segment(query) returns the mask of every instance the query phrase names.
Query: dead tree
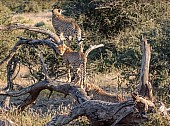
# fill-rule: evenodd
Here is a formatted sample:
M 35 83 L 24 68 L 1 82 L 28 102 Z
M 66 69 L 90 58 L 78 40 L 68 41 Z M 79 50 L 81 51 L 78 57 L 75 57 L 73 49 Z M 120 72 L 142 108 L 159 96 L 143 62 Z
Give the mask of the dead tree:
M 140 82 L 138 86 L 138 94 L 142 96 L 141 98 L 138 98 L 138 101 L 142 101 L 140 102 L 145 105 L 145 111 L 142 112 L 146 113 L 148 109 L 148 108 L 147 104 L 151 104 L 149 105 L 155 108 L 156 106 L 158 110 L 158 111 L 156 112 L 161 113 L 164 115 L 170 120 L 170 116 L 167 113 L 167 112 L 169 109 L 165 107 L 165 106 L 162 102 L 158 101 L 155 99 L 154 98 L 153 93 L 152 89 L 153 90 L 152 86 L 149 80 L 149 70 L 151 54 L 151 49 L 150 44 L 148 44 L 146 39 L 143 39 L 142 42 L 142 50 L 143 54 L 142 58 L 142 62 L 140 74 L 140 78 L 139 80 Z M 137 107 L 140 107 L 140 104 L 138 104 Z M 141 112 L 141 109 L 140 110 Z
M 91 99 L 84 90 L 79 87 L 72 86 L 68 83 L 64 83 L 53 80 L 48 79 L 48 77 L 44 80 L 31 85 L 22 89 L 18 91 L 6 90 L 1 90 L 0 95 L 3 95 L 11 97 L 16 97 L 27 94 L 29 93 L 28 97 L 19 105 L 19 110 L 22 111 L 29 105 L 35 101 L 42 90 L 47 89 L 51 91 L 56 91 L 62 93 L 66 95 L 72 95 L 76 100 L 79 104 L 70 110 L 70 113 L 65 115 L 57 115 L 49 122 L 45 125 L 48 126 L 54 125 L 57 126 L 61 126 L 66 124 L 80 116 L 85 116 L 89 119 L 92 126 L 103 126 L 108 125 L 106 126 L 125 125 L 134 125 L 139 124 L 148 120 L 147 116 L 147 112 L 150 112 L 150 110 L 156 111 L 157 105 L 153 101 L 152 89 L 148 82 L 149 66 L 150 60 L 150 55 L 146 55 L 149 53 L 143 53 L 142 67 L 140 79 L 139 91 L 139 95 L 133 93 L 132 96 L 133 99 L 131 100 L 120 102 L 115 103 L 111 102 L 107 102 L 99 100 L 91 100 Z M 52 48 L 57 55 L 56 43 L 49 39 L 41 40 L 36 40 L 20 38 L 20 39 L 16 44 L 9 54 L 1 63 L 7 62 L 12 59 L 14 55 L 16 50 L 18 49 L 20 45 L 27 44 L 45 44 Z M 158 110 L 165 114 L 168 110 L 164 105 L 164 109 L 158 108 Z M 146 48 L 148 47 L 146 39 L 144 42 L 144 46 L 143 50 L 151 49 L 150 47 Z M 41 59 L 41 63 L 44 69 L 45 76 L 48 76 L 41 56 L 40 54 Z M 12 77 L 11 73 L 7 73 L 9 74 L 9 82 L 11 82 Z M 18 25 L 20 28 L 27 29 L 25 26 Z M 29 30 L 36 31 L 37 33 L 37 28 L 33 29 L 29 28 Z M 40 32 L 46 34 L 41 28 Z M 5 29 L 5 27 L 0 27 L 0 29 Z M 90 49 L 94 48 L 91 45 Z M 8 86 L 11 87 L 12 83 Z M 14 30 L 17 27 L 15 26 Z M 53 37 L 54 41 L 55 37 Z M 55 40 L 59 42 L 61 41 Z M 87 49 L 87 53 L 89 53 Z
M 83 103 L 80 101 L 84 99 L 87 99 L 85 100 L 90 99 L 82 89 L 78 87 L 70 86 L 70 84 L 66 84 L 62 82 L 54 81 L 50 82 L 46 80 L 45 80 L 38 82 L 32 85 L 22 89 L 18 91 L 2 91 L 1 90 L 0 95 L 10 96 L 11 97 L 16 97 L 24 95 L 29 93 L 30 95 L 24 100 L 23 101 L 19 106 L 19 110 L 22 111 L 29 105 L 35 101 L 41 91 L 46 89 L 56 91 L 62 93 L 66 95 L 73 95 L 73 96 L 79 103 Z M 78 99 L 79 97 L 81 98 L 80 100 Z
M 148 44 L 146 39 L 145 39 L 143 40 L 142 41 L 142 48 L 143 54 L 142 59 L 142 63 L 140 75 L 140 80 L 139 78 L 140 82 L 138 87 L 138 91 L 139 95 L 146 97 L 150 100 L 153 101 L 152 85 L 151 84 L 149 81 L 149 69 L 151 54 L 151 49 L 149 44 Z
M 17 97 L 29 93 L 29 95 L 19 106 L 19 110 L 22 111 L 29 105 L 35 101 L 39 94 L 42 90 L 47 89 L 55 91 L 62 93 L 66 95 L 72 95 L 74 98 L 79 104 L 72 109 L 71 109 L 69 114 L 67 115 L 56 115 L 51 121 L 47 123 L 47 126 L 53 125 L 58 126 L 60 126 L 66 124 L 80 116 L 85 116 L 89 119 L 91 124 L 94 126 L 102 126 L 106 125 L 110 126 L 114 126 L 118 124 L 123 125 L 121 124 L 128 125 L 134 125 L 139 124 L 148 120 L 146 116 L 143 115 L 144 113 L 149 111 L 149 108 L 155 108 L 155 105 L 149 100 L 144 99 L 140 96 L 133 94 L 132 96 L 134 100 L 131 100 L 119 103 L 115 103 L 107 102 L 99 100 L 90 100 L 90 98 L 84 90 L 79 87 L 73 86 L 69 84 L 55 81 L 50 82 L 46 80 L 44 80 L 22 89 L 19 91 L 2 91 L 1 90 L 0 95 L 4 95 L 12 97 Z

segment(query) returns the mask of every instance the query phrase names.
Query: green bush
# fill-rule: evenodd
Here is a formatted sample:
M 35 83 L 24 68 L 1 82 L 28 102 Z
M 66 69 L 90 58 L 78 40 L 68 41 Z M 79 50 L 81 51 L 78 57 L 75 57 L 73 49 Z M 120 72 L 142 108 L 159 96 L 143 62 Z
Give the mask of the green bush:
M 118 0 L 114 1 L 106 0 L 97 0 L 93 1 L 89 0 L 71 0 L 63 1 L 61 0 L 55 3 L 55 8 L 61 8 L 65 10 L 64 15 L 70 17 L 75 18 L 80 25 L 83 29 L 86 35 L 85 45 L 85 49 L 91 44 L 95 44 L 104 43 L 105 47 L 94 51 L 90 53 L 88 63 L 88 68 L 90 68 L 90 63 L 96 64 L 95 70 L 99 72 L 110 72 L 115 69 L 119 70 L 121 74 L 123 80 L 125 79 L 128 87 L 134 85 L 133 89 L 136 89 L 136 87 L 139 82 L 139 76 L 141 65 L 142 54 L 141 50 L 141 44 L 140 40 L 142 36 L 148 39 L 148 43 L 150 43 L 152 48 L 152 54 L 150 66 L 150 75 L 154 88 L 157 84 L 158 91 L 163 86 L 169 84 L 170 76 L 169 77 L 170 45 L 170 1 L 151 0 L 147 1 L 135 0 Z M 136 76 L 134 80 L 128 79 L 132 76 Z
M 40 27 L 45 25 L 45 23 L 43 22 L 39 22 L 34 25 L 36 27 Z
M 35 13 L 40 11 L 40 9 L 36 1 L 23 1 L 20 5 L 15 8 L 15 9 L 17 13 L 30 12 L 34 12 Z

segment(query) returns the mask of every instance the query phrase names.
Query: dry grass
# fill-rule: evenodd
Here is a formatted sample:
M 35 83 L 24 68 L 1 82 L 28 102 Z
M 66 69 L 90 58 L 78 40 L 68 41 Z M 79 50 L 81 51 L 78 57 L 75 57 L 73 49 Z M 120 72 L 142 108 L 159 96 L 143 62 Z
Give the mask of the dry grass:
M 66 114 L 70 111 L 71 107 L 71 104 L 65 105 L 61 102 L 57 109 L 47 109 L 49 110 L 45 113 L 42 112 L 41 109 L 36 109 L 30 108 L 21 113 L 18 112 L 16 107 L 11 109 L 10 111 L 3 113 L 0 114 L 0 119 L 4 121 L 8 121 L 14 125 L 12 126 L 42 126 L 46 124 L 48 122 L 57 114 Z M 65 126 L 85 126 L 89 125 L 89 122 L 87 118 L 85 117 L 81 117 L 71 122 L 67 125 Z M 47 102 L 46 104 L 48 104 Z
M 52 117 L 52 115 L 48 114 L 49 115 L 45 114 L 40 114 L 40 112 L 33 111 L 33 109 L 30 109 L 24 112 L 20 113 L 17 110 L 16 112 L 16 108 L 11 109 L 8 113 L 7 111 L 4 115 L 4 113 L 0 115 L 1 120 L 6 120 L 10 121 L 9 120 L 13 122 L 16 126 L 41 126 L 48 122 Z

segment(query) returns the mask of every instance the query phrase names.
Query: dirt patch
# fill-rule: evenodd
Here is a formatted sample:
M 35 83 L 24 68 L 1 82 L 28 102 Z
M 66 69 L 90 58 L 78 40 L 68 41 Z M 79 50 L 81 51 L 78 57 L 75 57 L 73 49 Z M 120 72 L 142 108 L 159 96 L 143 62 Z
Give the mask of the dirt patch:
M 35 24 L 39 22 L 43 22 L 46 24 L 44 25 L 51 26 L 52 26 L 51 17 L 52 19 L 52 13 L 50 12 L 41 12 L 37 13 L 29 13 L 15 14 L 12 19 L 13 22 L 15 22 L 27 24 Z

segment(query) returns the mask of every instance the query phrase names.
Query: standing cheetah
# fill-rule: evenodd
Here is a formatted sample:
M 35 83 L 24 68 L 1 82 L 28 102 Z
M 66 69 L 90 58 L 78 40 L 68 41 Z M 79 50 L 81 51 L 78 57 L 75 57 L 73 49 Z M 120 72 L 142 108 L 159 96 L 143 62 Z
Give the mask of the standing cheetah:
M 67 44 L 70 45 L 70 41 L 73 39 L 75 39 L 77 43 L 80 47 L 80 51 L 83 52 L 82 41 L 83 40 L 82 37 L 82 31 L 79 26 L 73 19 L 64 17 L 62 14 L 62 10 L 60 9 L 53 9 L 52 12 L 52 24 L 55 30 L 57 35 L 59 36 L 61 40 L 65 40 L 69 43 Z

